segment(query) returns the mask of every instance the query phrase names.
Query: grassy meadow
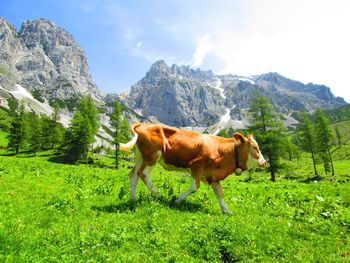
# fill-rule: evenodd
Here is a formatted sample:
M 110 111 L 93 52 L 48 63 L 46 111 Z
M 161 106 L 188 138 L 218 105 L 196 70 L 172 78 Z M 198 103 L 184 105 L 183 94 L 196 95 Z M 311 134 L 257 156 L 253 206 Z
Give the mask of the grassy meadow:
M 224 262 L 350 262 L 350 161 L 335 160 L 336 176 L 326 178 L 319 182 L 312 180 L 312 167 L 309 159 L 303 158 L 299 161 L 287 163 L 275 183 L 269 182 L 269 175 L 266 171 L 245 173 L 240 176 L 231 176 L 222 182 L 226 202 L 234 215 L 222 215 L 215 196 L 210 186 L 204 184 L 182 204 L 174 205 L 175 198 L 189 186 L 190 180 L 173 172 L 167 172 L 157 166 L 152 175 L 152 180 L 158 190 L 157 196 L 152 197 L 143 183 L 139 182 L 136 203 L 130 203 L 128 173 L 132 164 L 124 161 L 119 170 L 113 169 L 113 158 L 101 157 L 94 166 L 84 165 L 70 165 L 59 163 L 59 159 L 47 151 L 34 157 L 24 154 L 17 156 L 0 155 L 0 262 Z

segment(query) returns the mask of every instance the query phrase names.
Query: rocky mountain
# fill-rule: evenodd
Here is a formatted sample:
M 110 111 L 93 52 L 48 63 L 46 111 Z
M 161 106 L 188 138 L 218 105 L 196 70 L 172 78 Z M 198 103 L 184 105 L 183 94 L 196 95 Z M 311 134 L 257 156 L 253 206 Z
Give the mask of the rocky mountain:
M 305 84 L 282 76 L 277 73 L 270 73 L 249 77 L 245 77 L 234 75 L 215 75 L 210 71 L 194 70 L 187 66 L 167 65 L 165 61 L 161 60 L 154 63 L 144 78 L 131 87 L 130 93 L 125 97 L 125 101 L 135 110 L 148 117 L 153 116 L 159 121 L 168 124 L 178 126 L 208 126 L 216 124 L 217 128 L 229 123 L 237 128 L 242 128 L 248 123 L 243 110 L 250 107 L 252 99 L 258 94 L 268 97 L 278 112 L 284 113 L 287 119 L 292 123 L 297 123 L 290 116 L 291 112 L 300 110 L 313 111 L 318 107 L 325 108 L 332 108 L 346 104 L 343 98 L 335 97 L 329 87 L 323 85 Z
M 219 121 L 219 116 L 225 112 L 224 100 L 221 98 L 220 91 L 215 88 L 219 80 L 211 71 L 194 70 L 186 66 L 178 66 L 174 65 L 170 67 L 162 60 L 154 63 L 143 79 L 131 87 L 131 91 L 125 99 L 130 106 L 138 112 L 146 116 L 154 116 L 159 121 L 170 125 L 183 126 L 207 126 Z
M 81 47 L 68 32 L 48 20 L 41 19 L 25 21 L 18 32 L 8 21 L 0 17 L 0 105 L 6 106 L 6 99 L 10 97 L 20 100 L 24 99 L 28 108 L 40 113 L 51 114 L 52 110 L 49 104 L 53 101 L 59 102 L 64 109 L 66 117 L 65 125 L 68 125 L 74 106 L 82 95 L 91 94 L 104 111 L 108 113 L 114 100 L 120 100 L 132 109 L 127 109 L 126 114 L 130 120 L 141 120 L 145 118 L 176 126 L 206 127 L 211 126 L 214 133 L 227 124 L 234 128 L 244 128 L 248 121 L 246 109 L 250 106 L 252 100 L 258 93 L 267 96 L 278 111 L 284 113 L 290 124 L 296 121 L 291 118 L 291 112 L 303 109 L 311 111 L 318 107 L 329 109 L 346 104 L 342 98 L 336 98 L 328 87 L 323 85 L 307 84 L 292 80 L 275 73 L 270 73 L 256 76 L 246 77 L 234 75 L 216 75 L 211 71 L 205 71 L 187 66 L 168 65 L 162 60 L 155 62 L 143 78 L 131 87 L 130 92 L 119 95 L 111 94 L 104 96 L 94 82 L 89 72 L 87 59 Z M 101 116 L 105 123 L 107 122 L 105 116 Z
M 62 102 L 68 100 L 76 98 L 88 93 L 92 95 L 97 101 L 102 99 L 103 95 L 94 82 L 89 72 L 87 60 L 83 50 L 69 33 L 52 22 L 44 19 L 32 20 L 25 21 L 17 33 L 16 28 L 3 18 L 0 18 L 0 84 L 3 96 L 6 91 L 16 91 L 19 85 L 41 100 L 47 100 L 58 99 Z

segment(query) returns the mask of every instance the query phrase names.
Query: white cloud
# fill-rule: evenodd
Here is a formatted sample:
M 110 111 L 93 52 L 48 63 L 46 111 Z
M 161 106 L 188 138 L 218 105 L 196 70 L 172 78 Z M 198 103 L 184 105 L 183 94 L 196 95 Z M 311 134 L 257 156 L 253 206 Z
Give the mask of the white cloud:
M 208 53 L 212 52 L 214 48 L 214 45 L 210 35 L 205 35 L 200 39 L 194 54 L 193 55 L 193 61 L 192 65 L 195 67 L 199 67 L 202 65 L 203 61 Z
M 220 73 L 233 73 L 247 76 L 271 71 L 278 72 L 288 77 L 305 82 L 312 82 L 330 86 L 335 95 L 344 97 L 350 103 L 350 89 L 347 89 L 350 64 L 350 37 L 348 33 L 350 2 L 341 0 L 329 1 L 304 1 L 300 0 L 290 1 L 267 0 L 263 1 L 253 1 L 251 13 L 246 15 L 246 22 L 240 30 L 232 29 L 229 24 L 220 24 L 217 28 L 200 39 L 193 56 L 193 66 L 201 66 L 205 63 L 204 58 L 210 53 L 224 63 L 220 67 Z M 211 65 L 205 65 L 208 69 Z M 233 17 L 232 23 L 236 22 Z
M 136 45 L 137 48 L 141 48 L 142 44 L 142 41 L 139 41 Z

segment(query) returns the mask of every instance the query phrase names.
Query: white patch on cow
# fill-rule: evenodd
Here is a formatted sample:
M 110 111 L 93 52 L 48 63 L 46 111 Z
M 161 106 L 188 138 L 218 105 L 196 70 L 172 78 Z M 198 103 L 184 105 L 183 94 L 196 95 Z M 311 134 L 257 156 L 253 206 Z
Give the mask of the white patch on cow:
M 253 159 L 256 162 L 261 166 L 262 166 L 266 165 L 266 161 L 259 148 L 259 154 L 260 158 L 258 159 L 256 159 L 252 158 L 249 154 L 249 158 Z M 251 141 L 257 145 L 258 145 L 256 141 L 253 137 L 252 135 L 251 140 Z
M 150 179 L 150 175 L 154 167 L 155 166 L 146 166 L 146 167 L 143 172 L 143 173 L 145 176 L 145 182 L 150 192 L 153 193 L 154 191 L 154 187 Z
M 191 184 L 189 188 L 186 191 L 181 194 L 175 202 L 176 203 L 178 204 L 179 203 L 185 199 L 192 193 L 196 191 L 197 191 L 197 186 L 195 180 L 192 178 Z
M 212 188 L 214 191 L 214 192 L 218 199 L 222 212 L 227 214 L 231 213 L 228 208 L 223 198 L 222 193 L 222 189 L 220 184 L 218 183 L 212 183 Z
M 136 133 L 135 133 L 133 138 L 128 142 L 124 144 L 125 143 L 120 143 L 119 148 L 123 151 L 128 152 L 133 148 L 136 143 L 138 138 L 138 134 Z
M 130 196 L 132 200 L 136 200 L 136 191 L 138 180 L 139 179 L 138 172 L 142 165 L 143 161 L 142 156 L 138 148 L 139 147 L 136 147 L 135 158 L 135 166 L 133 170 L 133 174 L 130 174 L 130 179 L 129 177 L 130 183 Z

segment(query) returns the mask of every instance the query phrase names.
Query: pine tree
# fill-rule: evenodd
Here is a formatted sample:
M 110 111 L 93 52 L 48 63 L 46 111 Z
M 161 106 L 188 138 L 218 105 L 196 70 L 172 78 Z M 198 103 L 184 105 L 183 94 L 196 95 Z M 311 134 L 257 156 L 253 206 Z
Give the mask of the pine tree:
M 315 176 L 319 176 L 318 175 L 316 164 L 316 156 L 317 148 L 315 135 L 314 128 L 313 124 L 312 124 L 309 116 L 306 112 L 302 112 L 301 115 L 301 121 L 298 126 L 297 129 L 298 136 L 301 148 L 306 151 L 312 154 L 311 155 L 311 156 L 313 163 L 314 172 Z
M 75 163 L 79 160 L 87 161 L 89 146 L 92 141 L 92 136 L 90 123 L 88 119 L 83 116 L 78 109 L 73 117 L 72 121 L 71 121 L 70 125 L 65 134 L 65 141 L 63 150 L 65 154 L 65 159 L 69 162 Z
M 126 117 L 123 117 L 120 126 L 120 132 L 119 141 L 124 143 L 129 141 L 130 140 L 130 136 L 129 125 L 128 121 Z
M 94 137 L 97 132 L 99 127 L 98 120 L 98 111 L 91 96 L 92 95 L 85 96 L 87 97 L 82 98 L 78 106 L 78 109 L 85 119 L 89 122 L 90 130 L 89 129 L 91 140 L 91 144 L 95 141 Z
M 35 156 L 38 151 L 42 150 L 42 139 L 40 135 L 41 134 L 37 132 L 41 130 L 41 123 L 39 118 L 36 114 L 32 113 L 31 116 L 31 120 L 29 134 L 29 151 L 33 153 Z
M 337 125 L 335 125 L 335 131 L 339 147 L 341 147 L 342 143 L 342 137 L 339 130 Z
M 250 128 L 254 133 L 254 135 L 258 142 L 262 152 L 267 158 L 269 161 L 270 166 L 271 180 L 275 181 L 276 177 L 276 173 L 280 165 L 280 156 L 283 148 L 285 144 L 285 137 L 283 133 L 284 128 L 278 116 L 275 112 L 272 106 L 266 97 L 260 96 L 258 95 L 253 101 L 250 110 L 252 114 L 252 124 Z
M 330 171 L 332 172 L 332 175 L 334 175 L 334 168 L 330 150 L 331 149 L 332 139 L 333 135 L 330 127 L 330 123 L 326 116 L 325 116 L 320 108 L 318 108 L 315 113 L 315 131 L 317 138 L 317 140 L 318 152 L 324 164 L 324 167 L 326 174 Z
M 42 149 L 49 150 L 47 149 L 51 149 L 53 142 L 53 132 L 52 125 L 51 121 L 49 117 L 45 115 L 42 115 L 40 119 L 41 124 L 40 131 L 40 136 L 42 139 L 41 144 L 42 142 Z
M 11 126 L 9 131 L 8 140 L 8 149 L 11 150 L 15 150 L 15 153 L 18 154 L 20 149 L 23 144 L 23 120 L 22 116 L 18 115 L 16 116 L 14 116 L 12 122 L 11 121 Z
M 295 143 L 294 140 L 295 140 L 294 137 L 288 136 L 290 137 L 286 137 L 286 150 L 287 156 L 290 162 L 291 161 L 292 161 L 294 157 L 298 159 L 299 157 L 299 153 L 298 148 Z
M 97 110 L 90 95 L 89 97 L 82 98 L 74 115 L 69 127 L 66 132 L 64 137 L 63 150 L 67 161 L 74 162 L 81 160 L 87 163 L 88 154 L 90 147 L 94 141 L 98 129 Z
M 118 169 L 119 165 L 119 144 L 120 134 L 121 118 L 122 110 L 121 105 L 117 99 L 114 103 L 113 112 L 110 117 L 112 126 L 114 129 L 113 139 L 113 143 L 115 147 L 115 168 Z
M 55 103 L 53 107 L 55 109 L 54 110 L 50 118 L 50 127 L 52 134 L 51 139 L 51 149 L 54 149 L 56 146 L 61 144 L 63 140 L 64 129 L 61 123 L 59 123 L 60 117 L 60 107 L 58 103 Z
M 25 140 L 25 134 L 24 113 L 24 107 L 22 103 L 19 108 L 19 112 L 18 114 L 15 110 L 12 114 L 13 114 L 13 118 L 12 119 L 8 137 L 8 149 L 10 150 L 14 150 L 16 155 L 17 154 L 19 153 L 21 147 L 23 147 Z

